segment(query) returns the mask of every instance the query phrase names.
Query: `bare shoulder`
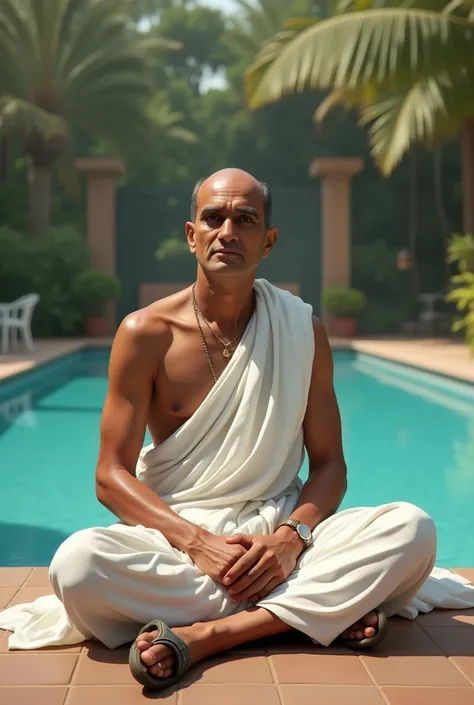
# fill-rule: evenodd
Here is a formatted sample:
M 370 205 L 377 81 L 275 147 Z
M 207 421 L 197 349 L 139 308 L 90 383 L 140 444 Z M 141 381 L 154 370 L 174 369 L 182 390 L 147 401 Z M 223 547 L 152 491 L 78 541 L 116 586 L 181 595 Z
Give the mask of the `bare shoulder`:
M 179 292 L 155 302 L 146 307 L 137 310 L 127 315 L 122 321 L 118 329 L 114 340 L 112 352 L 121 357 L 138 359 L 144 363 L 150 361 L 156 364 L 161 360 L 171 344 L 173 335 L 172 331 L 173 327 L 181 318 L 188 292 Z

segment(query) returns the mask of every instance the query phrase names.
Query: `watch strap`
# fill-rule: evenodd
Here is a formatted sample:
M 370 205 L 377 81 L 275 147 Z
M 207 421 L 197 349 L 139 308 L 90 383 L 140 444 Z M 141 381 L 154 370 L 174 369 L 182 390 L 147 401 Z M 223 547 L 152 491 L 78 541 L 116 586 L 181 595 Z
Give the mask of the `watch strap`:
M 304 538 L 299 534 L 297 530 L 299 526 L 302 522 L 296 519 L 290 518 L 283 521 L 278 524 L 275 531 L 282 526 L 287 526 L 291 528 L 297 532 L 306 549 L 312 542 L 312 537 Z

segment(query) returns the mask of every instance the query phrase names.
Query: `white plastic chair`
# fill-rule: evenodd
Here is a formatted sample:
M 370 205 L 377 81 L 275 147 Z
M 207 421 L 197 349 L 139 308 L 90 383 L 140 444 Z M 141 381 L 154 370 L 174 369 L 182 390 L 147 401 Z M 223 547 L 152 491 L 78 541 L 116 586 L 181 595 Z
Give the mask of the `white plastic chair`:
M 6 355 L 9 349 L 10 337 L 11 330 L 15 337 L 17 343 L 21 333 L 26 346 L 30 352 L 34 352 L 34 345 L 31 330 L 31 321 L 34 309 L 40 299 L 39 294 L 33 293 L 21 297 L 10 303 L 4 303 L 0 304 L 0 327 L 2 331 L 2 353 Z

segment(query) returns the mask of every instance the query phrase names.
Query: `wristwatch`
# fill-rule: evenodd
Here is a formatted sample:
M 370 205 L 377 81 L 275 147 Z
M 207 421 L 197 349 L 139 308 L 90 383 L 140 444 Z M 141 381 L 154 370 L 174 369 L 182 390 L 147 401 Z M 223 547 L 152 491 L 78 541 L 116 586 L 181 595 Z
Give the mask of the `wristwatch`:
M 294 530 L 295 530 L 303 542 L 305 549 L 309 547 L 312 543 L 312 532 L 309 526 L 300 522 L 299 520 L 290 518 L 278 524 L 275 531 L 282 526 L 288 526 Z

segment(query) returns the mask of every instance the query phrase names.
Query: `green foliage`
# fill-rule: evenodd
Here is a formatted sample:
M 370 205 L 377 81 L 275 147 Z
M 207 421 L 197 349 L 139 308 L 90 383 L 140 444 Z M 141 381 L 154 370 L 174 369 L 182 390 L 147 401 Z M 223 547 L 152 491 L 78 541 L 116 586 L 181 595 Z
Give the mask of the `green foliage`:
M 459 271 L 462 273 L 467 272 L 474 272 L 474 235 L 467 234 L 469 235 L 454 234 L 450 239 L 447 250 L 448 260 L 449 263 L 457 263 Z
M 447 302 L 454 302 L 458 311 L 462 312 L 462 316 L 455 320 L 452 327 L 453 332 L 464 331 L 465 339 L 474 357 L 474 235 L 453 235 L 448 248 L 448 260 L 452 263 L 457 262 L 459 273 L 452 276 L 450 280 L 453 287 L 446 297 Z
M 2 0 L 0 10 L 0 129 L 4 135 L 21 135 L 32 173 L 44 173 L 56 166 L 62 183 L 71 194 L 78 191 L 78 181 L 73 165 L 73 141 L 77 130 L 85 130 L 117 147 L 133 140 L 135 144 L 145 143 L 153 134 L 153 123 L 146 109 L 152 90 L 150 56 L 164 49 L 177 48 L 179 44 L 168 42 L 163 38 L 144 37 L 129 21 L 127 0 Z M 31 191 L 31 223 L 36 233 L 41 235 L 45 225 L 40 206 L 44 200 L 38 177 L 29 180 Z
M 378 239 L 370 242 L 356 245 L 352 248 L 352 257 L 353 277 L 356 288 L 362 288 L 373 297 L 380 297 L 385 296 L 392 297 L 400 295 L 406 284 L 396 267 L 397 247 L 383 239 Z
M 117 300 L 121 293 L 121 284 L 117 277 L 110 272 L 87 269 L 75 275 L 72 285 L 72 292 L 77 302 L 80 309 L 84 316 L 101 316 L 105 315 L 107 305 L 112 302 Z
M 159 38 L 166 38 L 175 40 L 183 47 L 183 51 L 177 52 L 167 66 L 167 78 L 184 78 L 198 95 L 201 91 L 203 75 L 208 71 L 215 72 L 231 63 L 232 56 L 223 39 L 225 32 L 225 24 L 222 12 L 218 9 L 203 5 L 180 3 L 171 5 L 162 11 L 159 17 L 159 23 L 152 30 L 152 36 Z
M 190 257 L 191 255 L 187 241 L 175 235 L 173 235 L 160 242 L 155 253 L 155 256 L 158 262 L 164 262 L 171 259 L 175 259 L 181 257 Z
M 327 19 L 306 24 L 300 22 L 292 23 L 285 34 L 281 33 L 263 46 L 246 74 L 246 87 L 249 106 L 256 108 L 281 99 L 285 95 L 310 89 L 332 91 L 317 113 L 317 119 L 321 121 L 336 104 L 359 110 L 362 125 L 368 126 L 372 153 L 383 174 L 390 174 L 413 144 L 422 143 L 431 147 L 440 139 L 454 136 L 466 119 L 474 114 L 474 69 L 471 59 L 474 47 L 474 12 L 468 2 L 453 3 L 419 0 L 369 0 L 365 2 L 345 1 L 336 3 L 336 13 Z
M 385 299 L 368 300 L 367 308 L 361 318 L 359 329 L 362 335 L 399 335 L 403 324 L 412 321 L 411 313 L 409 305 L 392 299 L 385 298 Z
M 129 139 L 131 130 L 137 136 L 144 124 L 144 108 L 152 87 L 148 67 L 150 50 L 156 51 L 161 46 L 159 42 L 145 44 L 140 34 L 131 27 L 127 20 L 127 0 L 37 0 L 33 3 L 14 0 L 2 0 L 0 11 L 0 40 L 2 64 L 5 68 L 0 77 L 0 93 L 3 97 L 0 107 L 1 122 L 12 121 L 6 126 L 40 133 L 45 139 L 70 133 L 70 125 L 82 126 L 108 138 Z
M 0 230 L 0 301 L 9 302 L 27 293 L 38 293 L 41 298 L 35 310 L 33 322 L 33 331 L 35 335 L 46 337 L 77 334 L 80 316 L 72 296 L 72 283 L 74 276 L 88 265 L 88 251 L 83 237 L 70 226 L 52 228 L 43 239 L 37 239 L 3 225 Z
M 335 286 L 330 287 L 323 291 L 322 296 L 322 303 L 323 309 L 327 311 L 332 316 L 340 318 L 359 318 L 365 309 L 367 304 L 367 299 L 365 295 L 362 291 L 347 287 Z

